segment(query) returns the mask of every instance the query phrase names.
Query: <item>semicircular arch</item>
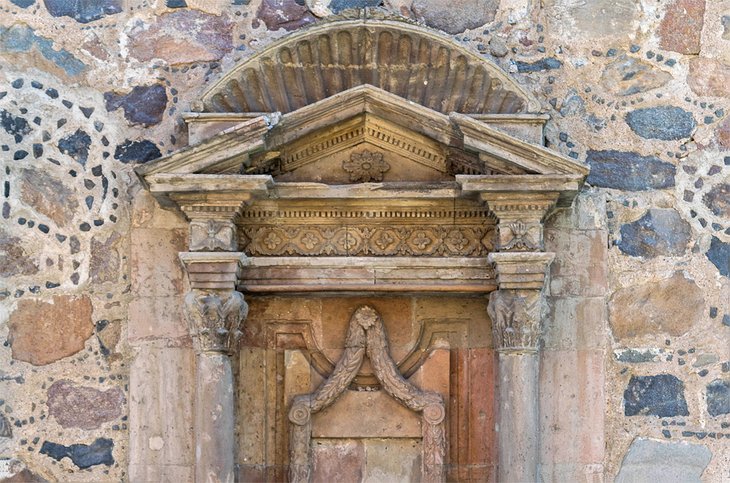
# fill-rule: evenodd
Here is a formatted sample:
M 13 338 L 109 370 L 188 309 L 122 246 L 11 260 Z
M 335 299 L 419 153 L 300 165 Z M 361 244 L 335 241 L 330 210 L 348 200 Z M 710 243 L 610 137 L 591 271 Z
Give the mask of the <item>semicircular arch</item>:
M 473 52 L 441 33 L 406 21 L 360 18 L 325 22 L 287 36 L 238 64 L 203 95 L 197 110 L 214 113 L 275 112 L 288 113 L 359 85 L 370 84 L 441 113 L 491 114 L 537 113 L 540 104 L 497 65 Z

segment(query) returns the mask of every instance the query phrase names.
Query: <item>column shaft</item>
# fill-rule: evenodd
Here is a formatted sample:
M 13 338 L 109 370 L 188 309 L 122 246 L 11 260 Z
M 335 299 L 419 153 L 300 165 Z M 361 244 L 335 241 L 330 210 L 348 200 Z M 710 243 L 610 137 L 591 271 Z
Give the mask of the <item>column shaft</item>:
M 539 358 L 537 353 L 499 353 L 499 392 L 497 421 L 498 427 L 498 483 L 525 482 L 533 483 L 538 481 L 537 469 L 538 461 L 539 424 L 538 415 L 538 378 Z
M 197 357 L 197 378 L 195 420 L 196 446 L 195 450 L 196 468 L 196 483 L 234 482 L 234 461 L 235 433 L 233 379 L 230 359 L 226 354 L 213 352 L 202 352 Z

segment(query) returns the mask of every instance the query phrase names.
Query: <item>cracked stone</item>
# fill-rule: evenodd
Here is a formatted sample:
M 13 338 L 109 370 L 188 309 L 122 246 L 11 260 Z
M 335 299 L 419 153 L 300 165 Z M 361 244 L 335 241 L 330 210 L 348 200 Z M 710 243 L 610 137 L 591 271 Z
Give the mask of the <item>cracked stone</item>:
M 414 0 L 411 8 L 417 18 L 422 18 L 427 25 L 451 34 L 455 34 L 479 27 L 493 20 L 500 3 L 496 0 L 457 0 L 446 2 L 439 0 Z
M 683 54 L 698 54 L 700 50 L 700 42 L 705 10 L 705 0 L 674 0 L 667 8 L 659 28 L 660 44 L 661 48 Z
M 631 129 L 637 134 L 643 138 L 648 139 L 671 140 L 677 140 L 690 137 L 696 126 L 696 121 L 690 112 L 675 106 L 662 106 L 638 109 L 627 113 L 625 119 Z
M 166 108 L 168 99 L 165 87 L 159 84 L 154 84 L 147 86 L 136 86 L 128 94 L 119 94 L 115 92 L 106 92 L 104 96 L 107 111 L 112 111 L 121 108 L 123 109 L 125 118 L 132 124 L 152 125 L 161 122 Z
M 684 254 L 691 237 L 691 227 L 675 209 L 650 209 L 638 220 L 621 226 L 620 230 L 621 238 L 617 245 L 622 252 L 631 256 L 652 258 L 660 256 L 680 256 Z
M 657 68 L 653 64 L 628 56 L 624 54 L 615 61 L 606 66 L 602 75 L 601 80 L 602 85 L 608 90 L 613 93 L 622 96 L 626 96 L 649 91 L 665 85 L 673 79 L 672 75 Z
M 660 374 L 652 376 L 632 376 L 624 393 L 624 412 L 626 416 L 651 415 L 662 417 L 688 416 L 689 413 L 684 395 L 684 384 L 676 376 L 667 374 Z
M 72 220 L 79 207 L 75 192 L 66 184 L 51 176 L 48 172 L 32 169 L 23 169 L 20 173 L 19 180 L 21 199 L 25 204 L 51 219 L 59 226 L 65 226 Z

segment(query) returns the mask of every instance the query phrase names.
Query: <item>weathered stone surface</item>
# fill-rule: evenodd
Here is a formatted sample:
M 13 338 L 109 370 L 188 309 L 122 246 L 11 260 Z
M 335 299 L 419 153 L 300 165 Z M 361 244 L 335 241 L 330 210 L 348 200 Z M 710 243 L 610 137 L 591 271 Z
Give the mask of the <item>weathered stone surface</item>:
M 79 128 L 75 133 L 59 140 L 58 147 L 61 152 L 69 156 L 82 165 L 86 164 L 88 157 L 91 140 L 89 134 Z
M 130 42 L 130 55 L 141 61 L 148 61 L 154 59 L 160 59 L 172 65 L 196 62 L 216 61 L 233 49 L 232 36 L 233 23 L 225 16 L 210 15 L 194 10 L 179 10 L 170 13 L 164 14 L 157 18 L 155 23 L 149 26 L 141 25 L 135 27 L 129 32 Z
M 34 30 L 26 25 L 14 25 L 10 27 L 4 27 L 0 26 L 0 51 L 4 51 L 12 54 L 38 52 L 42 58 L 48 61 L 53 65 L 62 69 L 64 73 L 70 76 L 75 76 L 80 74 L 86 70 L 86 65 L 66 49 L 54 48 L 53 40 L 37 35 Z M 30 61 L 37 67 L 41 62 L 35 61 Z
M 660 352 L 658 349 L 635 349 L 629 348 L 629 349 L 613 351 L 617 361 L 625 363 L 643 363 L 655 361 Z
M 89 445 L 85 444 L 74 444 L 67 446 L 45 440 L 40 450 L 40 454 L 45 454 L 58 461 L 68 456 L 76 466 L 83 469 L 102 464 L 109 466 L 113 465 L 115 461 L 112 454 L 114 444 L 113 440 L 106 438 L 97 438 L 94 442 Z
M 653 156 L 642 156 L 633 152 L 610 150 L 602 151 L 588 150 L 586 161 L 592 168 L 586 181 L 593 186 L 620 189 L 630 191 L 641 191 L 668 188 L 674 186 L 675 182 L 676 167 L 670 163 Z
M 10 423 L 4 414 L 0 413 L 0 437 L 5 438 L 12 438 L 13 434 L 12 433 L 12 427 Z
M 720 274 L 730 278 L 730 243 L 726 243 L 713 235 L 711 242 L 710 247 L 706 253 L 707 258 L 716 266 Z
M 660 45 L 663 49 L 685 54 L 698 54 L 700 50 L 700 43 L 705 7 L 705 0 L 674 0 L 667 8 L 659 29 Z
M 46 171 L 31 169 L 23 169 L 18 179 L 20 186 L 20 199 L 28 206 L 34 209 L 39 213 L 48 217 L 61 227 L 67 225 L 73 218 L 79 207 L 76 193 L 65 183 L 52 176 Z
M 689 413 L 684 395 L 684 383 L 675 376 L 667 374 L 660 374 L 653 376 L 632 376 L 624 393 L 624 412 L 625 416 L 650 415 L 662 417 L 687 416 Z
M 154 84 L 145 86 L 135 86 L 129 93 L 123 94 L 119 94 L 115 92 L 106 92 L 104 96 L 107 111 L 112 111 L 121 107 L 124 111 L 125 118 L 132 124 L 152 125 L 161 122 L 167 103 L 167 93 L 165 87 L 159 84 Z
M 687 80 L 692 91 L 699 96 L 709 96 L 726 97 L 730 96 L 730 85 L 727 81 L 730 76 L 730 66 L 717 60 L 704 57 L 697 57 L 690 60 L 689 67 L 689 71 Z
M 702 290 L 691 280 L 687 278 L 680 272 L 676 272 L 673 276 L 667 279 L 624 288 L 616 291 L 611 298 L 609 304 L 609 320 L 614 335 L 618 340 L 656 334 L 667 334 L 673 336 L 680 336 L 686 333 L 696 321 L 700 320 L 704 311 L 704 301 Z
M 365 458 L 364 473 L 362 481 L 374 482 L 421 481 L 421 442 L 417 439 L 400 438 L 387 440 L 370 439 L 365 441 Z
M 37 35 L 34 30 L 23 24 L 6 27 L 0 26 L 0 50 L 12 54 L 27 54 L 31 59 L 29 63 L 37 67 L 44 59 L 60 69 L 69 76 L 75 76 L 81 74 L 87 66 L 66 49 L 54 48 L 54 42 L 50 39 Z M 39 52 L 41 59 L 37 59 L 33 52 Z
M 656 88 L 664 86 L 673 78 L 671 74 L 661 70 L 650 63 L 624 54 L 606 66 L 601 77 L 601 84 L 608 90 L 613 93 L 621 96 L 625 96 L 649 91 Z
M 681 442 L 670 442 L 660 441 L 644 438 L 636 438 L 629 448 L 624 458 L 619 472 L 614 483 L 665 482 L 680 482 L 701 481 L 701 475 L 709 463 L 712 457 L 711 451 L 704 445 Z
M 722 122 L 716 130 L 715 134 L 718 144 L 722 147 L 730 149 L 730 115 Z
M 545 6 L 554 9 L 555 13 L 551 13 L 560 21 L 568 21 L 570 26 L 592 36 L 619 36 L 631 33 L 634 29 L 633 22 L 639 12 L 636 3 L 631 0 L 597 0 L 589 2 L 577 2 L 570 0 L 545 0 Z
M 708 192 L 704 194 L 702 200 L 705 205 L 711 210 L 714 215 L 723 217 L 726 219 L 730 219 L 730 184 L 726 183 L 722 183 L 714 186 Z
M 622 225 L 620 229 L 621 239 L 617 244 L 618 248 L 624 253 L 632 256 L 652 258 L 659 256 L 680 256 L 684 254 L 691 237 L 690 226 L 675 209 L 649 209 L 641 218 L 634 222 Z
M 730 414 L 730 380 L 716 379 L 706 386 L 707 395 L 707 409 L 709 414 L 713 416 L 717 416 L 725 414 Z
M 648 139 L 671 140 L 677 140 L 689 137 L 696 127 L 696 122 L 691 113 L 675 106 L 658 106 L 660 107 L 643 108 L 632 111 L 626 114 L 625 119 L 631 129 L 637 134 L 643 138 Z
M 332 14 L 337 14 L 347 9 L 359 8 L 376 7 L 380 6 L 383 3 L 382 0 L 306 0 L 306 4 L 310 11 L 316 16 L 321 17 Z
M 313 476 L 313 481 L 362 481 L 365 456 L 364 447 L 362 441 L 345 439 L 315 440 L 312 446 Z
M 23 462 L 17 459 L 0 459 L 0 480 L 3 483 L 48 483 L 48 480 L 30 470 Z
M 120 388 L 113 388 L 103 391 L 87 386 L 78 386 L 68 380 L 60 380 L 53 383 L 47 390 L 49 414 L 54 417 L 61 426 L 65 428 L 75 427 L 87 430 L 99 428 L 103 423 L 117 419 L 122 415 L 122 408 L 124 401 L 124 395 Z
M 28 362 L 34 365 L 45 365 L 76 353 L 84 348 L 84 342 L 93 334 L 93 325 L 91 320 L 92 306 L 88 296 L 54 296 L 52 304 L 39 300 L 20 300 L 16 309 L 9 317 L 9 337 L 12 347 L 12 354 L 14 359 Z
M 473 29 L 493 20 L 499 5 L 496 0 L 460 0 L 449 2 L 444 2 L 437 0 L 414 0 L 411 8 L 417 17 L 423 18 L 427 25 L 444 31 L 451 34 L 459 33 L 469 29 Z
M 294 30 L 311 23 L 315 21 L 315 18 L 304 5 L 304 2 L 299 2 L 295 0 L 263 0 L 257 12 L 257 18 L 264 22 L 267 28 L 271 30 L 277 30 L 281 28 L 288 30 Z
M 39 269 L 38 264 L 22 245 L 22 240 L 0 229 L 0 278 L 10 277 L 17 275 L 32 275 L 37 273 Z
M 91 2 L 60 0 L 44 0 L 44 3 L 50 14 L 55 17 L 66 16 L 70 17 L 81 23 L 88 23 L 108 15 L 113 15 L 122 11 L 122 0 L 99 0 Z
M 35 3 L 35 0 L 10 0 L 13 4 L 22 8 L 27 8 Z
M 158 147 L 151 141 L 144 139 L 140 141 L 133 141 L 128 139 L 115 148 L 114 158 L 126 164 L 127 163 L 142 164 L 158 158 L 162 155 Z
M 90 249 L 91 255 L 89 266 L 89 275 L 92 283 L 114 282 L 119 277 L 120 257 L 117 247 L 122 239 L 120 235 L 115 232 L 109 238 L 102 242 L 95 237 L 91 241 L 91 245 Z

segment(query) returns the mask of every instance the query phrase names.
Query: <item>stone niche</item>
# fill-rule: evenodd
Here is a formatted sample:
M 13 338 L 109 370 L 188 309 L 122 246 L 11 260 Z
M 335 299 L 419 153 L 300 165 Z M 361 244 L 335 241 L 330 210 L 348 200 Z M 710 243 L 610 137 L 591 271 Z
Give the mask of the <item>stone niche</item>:
M 588 171 L 582 164 L 542 147 L 542 127 L 547 117 L 536 112 L 540 105 L 500 69 L 438 33 L 410 23 L 366 16 L 334 19 L 290 35 L 238 65 L 206 93 L 185 118 L 190 130 L 191 146 L 136 169 L 141 179 L 161 205 L 183 214 L 189 225 L 189 251 L 179 253 L 191 287 L 184 303 L 196 349 L 195 434 L 195 479 L 199 481 L 434 481 L 537 480 L 537 375 L 544 278 L 553 254 L 544 252 L 543 220 L 555 206 L 569 206 Z M 143 414 L 130 424 L 143 429 Z

